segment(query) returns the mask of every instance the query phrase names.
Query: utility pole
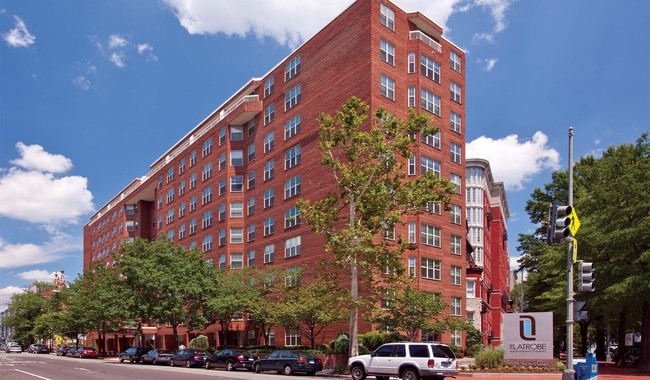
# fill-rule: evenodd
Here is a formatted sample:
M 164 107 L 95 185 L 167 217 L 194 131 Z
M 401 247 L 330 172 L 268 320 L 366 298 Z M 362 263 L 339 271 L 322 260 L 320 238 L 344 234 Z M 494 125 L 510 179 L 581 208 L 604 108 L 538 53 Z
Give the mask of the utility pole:
M 562 375 L 562 380 L 574 380 L 575 376 L 575 372 L 573 368 L 573 327 L 574 322 L 573 318 L 574 302 L 573 277 L 573 239 L 568 237 L 567 260 L 567 301 L 566 338 L 566 367 Z M 573 207 L 573 128 L 569 127 L 569 186 L 568 203 L 571 208 Z

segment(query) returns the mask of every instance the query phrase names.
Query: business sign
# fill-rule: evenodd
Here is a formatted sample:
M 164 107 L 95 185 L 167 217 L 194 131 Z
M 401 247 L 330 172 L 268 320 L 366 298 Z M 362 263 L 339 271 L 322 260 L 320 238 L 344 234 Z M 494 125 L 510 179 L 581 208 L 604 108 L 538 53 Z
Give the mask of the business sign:
M 552 312 L 543 312 L 541 313 L 514 313 L 504 314 L 504 359 L 539 360 L 544 360 L 553 359 L 553 316 Z

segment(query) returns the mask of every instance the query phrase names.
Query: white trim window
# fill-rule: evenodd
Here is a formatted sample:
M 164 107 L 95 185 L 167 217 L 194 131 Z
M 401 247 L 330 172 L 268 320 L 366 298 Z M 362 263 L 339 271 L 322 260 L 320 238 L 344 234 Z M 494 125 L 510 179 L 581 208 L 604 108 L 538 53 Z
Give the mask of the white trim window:
M 462 237 L 460 236 L 455 235 L 451 235 L 451 241 L 450 246 L 451 244 L 450 250 L 451 248 L 451 254 L 457 255 L 461 255 L 462 253 Z
M 202 181 L 205 181 L 212 177 L 212 171 L 213 165 L 212 167 L 212 162 L 209 162 L 203 166 L 202 173 Z
M 290 91 L 285 94 L 285 111 L 286 111 L 294 107 L 301 102 L 301 86 L 300 84 L 289 90 Z
M 264 153 L 266 153 L 270 151 L 274 148 L 274 131 L 270 132 L 264 136 Z
M 296 226 L 300 224 L 300 211 L 298 207 L 294 207 L 289 209 L 285 212 L 285 229 L 287 229 Z
M 451 310 L 451 315 L 454 316 L 461 316 L 462 308 L 462 298 L 460 297 L 451 297 L 451 306 L 450 304 Z
M 441 247 L 441 229 L 437 227 L 423 223 L 421 225 L 421 243 L 425 245 L 437 247 Z
M 416 71 L 416 54 L 413 52 L 409 52 L 407 58 L 408 64 L 408 68 L 407 72 L 410 73 L 415 73 Z
M 462 192 L 462 178 L 461 176 L 451 172 L 450 177 L 450 182 L 454 185 L 456 194 L 461 194 Z
M 467 280 L 466 278 L 466 297 L 469 298 L 476 298 L 476 279 L 472 278 L 468 278 Z
M 274 175 L 274 161 L 273 159 L 266 162 L 265 161 L 264 168 L 264 181 L 271 179 Z
M 298 175 L 290 179 L 285 182 L 285 191 L 284 198 L 285 200 L 300 194 L 301 190 L 301 177 L 302 176 Z
M 274 104 L 272 103 L 264 109 L 264 125 L 268 125 L 269 124 L 273 121 L 275 116 L 274 111 Z
M 451 83 L 450 81 L 450 95 L 451 99 L 459 103 L 461 103 L 461 86 L 452 81 Z
M 441 261 L 428 258 L 421 258 L 421 277 L 426 279 L 441 280 Z
M 285 65 L 285 82 L 300 73 L 301 67 L 301 57 L 302 56 L 298 55 L 295 57 Z
M 275 217 L 271 216 L 264 219 L 264 236 L 268 236 L 274 234 L 274 218 Z
M 457 205 L 451 205 L 450 216 L 450 221 L 455 224 L 461 224 L 462 216 L 462 210 L 461 206 Z
M 385 5 L 384 4 L 380 4 L 380 20 L 381 24 L 385 26 L 389 29 L 394 31 L 394 19 L 395 15 L 393 10 L 389 8 Z
M 425 89 L 421 89 L 421 108 L 426 110 L 436 115 L 440 116 L 440 97 Z
M 288 258 L 297 256 L 301 254 L 301 236 L 297 236 L 285 240 L 285 258 Z
M 243 268 L 243 254 L 241 253 L 232 253 L 230 256 L 230 268 L 233 269 L 239 269 Z
M 264 247 L 264 264 L 274 262 L 274 244 L 271 244 Z
M 293 329 L 288 329 L 285 336 L 285 346 L 300 346 L 301 344 L 301 335 L 299 330 Z
M 394 100 L 395 88 L 395 81 L 391 78 L 388 77 L 384 75 L 381 75 L 380 80 L 380 94 L 383 96 L 392 100 Z
M 450 114 L 450 126 L 451 130 L 458 133 L 462 133 L 462 119 L 460 115 L 455 113 L 456 112 L 451 111 Z
M 431 146 L 437 149 L 441 149 L 441 135 L 440 131 L 439 131 L 432 135 L 428 135 L 422 134 L 422 142 L 427 145 Z
M 289 169 L 299 164 L 300 164 L 301 160 L 301 146 L 302 145 L 298 144 L 285 152 L 285 170 Z
M 461 56 L 452 50 L 450 50 L 450 67 L 454 70 L 458 72 L 461 72 Z
M 429 57 L 423 54 L 421 57 L 421 74 L 426 77 L 440 84 L 440 65 Z
M 301 121 L 301 117 L 300 115 L 296 115 L 296 116 L 292 118 L 285 123 L 284 137 L 285 141 L 292 137 L 300 132 Z
M 268 97 L 269 95 L 273 93 L 274 89 L 274 77 L 272 76 L 265 81 L 264 88 L 264 97 Z
M 458 266 L 453 266 L 452 264 L 451 269 L 451 284 L 454 285 L 461 285 L 462 275 L 462 268 Z
M 408 107 L 411 108 L 415 108 L 416 106 L 416 90 L 415 86 L 412 86 L 408 87 Z
M 424 156 L 421 156 L 421 173 L 423 174 L 429 171 L 433 172 L 433 173 L 436 177 L 440 177 L 441 173 L 441 166 L 440 162 L 429 158 Z
M 451 161 L 460 164 L 462 161 L 462 150 L 460 145 L 455 143 L 451 143 L 450 146 L 450 157 Z
M 243 228 L 241 227 L 234 227 L 230 228 L 230 243 L 233 244 L 239 244 L 243 243 Z
M 394 66 L 394 58 L 395 50 L 394 45 L 388 42 L 381 38 L 380 43 L 380 56 L 381 60 L 389 64 Z

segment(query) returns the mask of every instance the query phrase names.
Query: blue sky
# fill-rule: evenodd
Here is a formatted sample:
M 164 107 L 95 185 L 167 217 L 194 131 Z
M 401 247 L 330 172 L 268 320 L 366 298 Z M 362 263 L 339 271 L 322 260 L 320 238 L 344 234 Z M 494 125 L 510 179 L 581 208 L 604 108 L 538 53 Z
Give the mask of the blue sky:
M 69 281 L 82 271 L 82 228 L 92 214 L 134 179 L 148 173 L 149 165 L 251 78 L 259 78 L 352 2 L 348 0 L 259 1 L 131 0 L 68 1 L 0 0 L 0 310 L 4 309 L 9 296 L 36 280 L 52 280 L 54 272 L 64 268 Z M 551 170 L 567 167 L 568 127 L 575 128 L 575 157 L 600 152 L 608 146 L 632 142 L 650 127 L 650 27 L 647 22 L 650 2 L 602 0 L 400 0 L 395 3 L 407 11 L 419 10 L 445 28 L 445 37 L 467 51 L 466 112 L 467 156 L 489 159 L 496 179 L 505 182 L 511 215 L 508 225 L 511 256 L 516 256 L 517 235 L 533 229 L 524 211 L 525 203 L 533 189 L 549 181 Z

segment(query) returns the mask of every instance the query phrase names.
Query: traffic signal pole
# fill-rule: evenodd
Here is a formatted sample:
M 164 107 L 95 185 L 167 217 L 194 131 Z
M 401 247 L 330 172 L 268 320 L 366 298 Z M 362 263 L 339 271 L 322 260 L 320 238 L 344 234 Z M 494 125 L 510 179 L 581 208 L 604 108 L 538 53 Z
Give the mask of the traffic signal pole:
M 573 277 L 573 241 L 570 237 L 568 240 L 567 257 L 567 301 L 566 338 L 566 367 L 562 375 L 562 380 L 574 380 L 575 376 L 575 372 L 573 368 L 573 350 L 574 300 Z M 570 207 L 573 207 L 573 128 L 569 127 L 569 186 L 568 203 Z

